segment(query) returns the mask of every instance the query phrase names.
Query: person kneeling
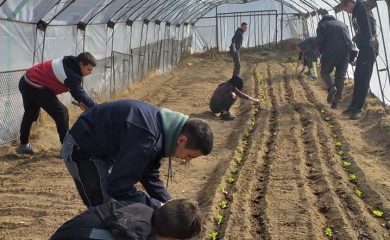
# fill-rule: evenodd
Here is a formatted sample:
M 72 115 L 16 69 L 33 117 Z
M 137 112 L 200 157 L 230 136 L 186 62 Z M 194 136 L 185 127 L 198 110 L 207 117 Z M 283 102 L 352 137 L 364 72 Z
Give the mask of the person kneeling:
M 233 76 L 231 79 L 219 85 L 214 92 L 210 100 L 210 110 L 216 114 L 220 113 L 221 120 L 233 120 L 234 118 L 229 111 L 232 105 L 234 104 L 238 97 L 258 103 L 259 99 L 252 98 L 252 97 L 242 92 L 243 86 L 243 79 L 239 76 Z
M 49 240 L 78 240 L 85 239 L 126 240 L 163 240 L 188 239 L 199 235 L 201 228 L 201 214 L 197 202 L 187 199 L 175 199 L 165 203 L 160 209 L 155 210 L 143 204 L 120 201 L 110 202 L 90 209 L 80 214 L 63 224 L 52 236 Z

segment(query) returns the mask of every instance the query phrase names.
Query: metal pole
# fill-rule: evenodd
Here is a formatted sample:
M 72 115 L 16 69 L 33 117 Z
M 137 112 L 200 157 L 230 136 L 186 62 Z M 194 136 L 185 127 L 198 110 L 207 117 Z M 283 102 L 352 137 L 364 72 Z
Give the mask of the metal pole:
M 281 17 L 280 32 L 280 40 L 282 44 L 283 38 L 283 26 L 284 10 L 284 5 L 282 1 L 281 4 Z
M 142 50 L 141 52 L 143 38 L 144 26 L 145 25 L 143 21 L 142 24 L 141 31 L 141 35 L 139 47 L 139 52 L 138 56 L 139 55 L 137 67 L 137 82 L 140 78 L 139 78 L 140 76 L 140 66 L 141 58 L 141 54 Z M 141 78 L 142 78 L 142 72 L 141 74 Z
M 219 42 L 218 27 L 219 22 L 218 19 L 218 6 L 216 6 L 216 16 L 215 14 L 216 20 L 216 39 L 217 51 L 219 51 Z
M 269 44 L 269 49 L 271 49 L 271 28 L 270 30 L 271 24 L 271 18 L 269 14 L 268 19 L 269 25 L 268 29 L 269 31 L 268 35 L 269 39 L 268 38 Z

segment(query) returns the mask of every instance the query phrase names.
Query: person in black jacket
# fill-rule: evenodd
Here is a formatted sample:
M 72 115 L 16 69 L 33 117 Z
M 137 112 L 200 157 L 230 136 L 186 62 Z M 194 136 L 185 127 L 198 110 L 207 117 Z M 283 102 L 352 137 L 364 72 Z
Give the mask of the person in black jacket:
M 190 119 L 186 115 L 164 108 L 160 108 L 135 100 L 121 100 L 98 105 L 86 111 L 79 117 L 66 136 L 62 147 L 61 154 L 70 173 L 74 180 L 77 189 L 85 205 L 89 207 L 99 205 L 111 200 L 140 202 L 157 209 L 163 203 L 172 198 L 168 192 L 159 176 L 159 169 L 162 157 L 169 157 L 169 165 L 168 178 L 172 179 L 171 157 L 177 157 L 188 161 L 199 156 L 209 154 L 213 146 L 213 134 L 209 125 L 206 121 L 194 118 Z M 134 186 L 137 182 L 141 183 L 148 195 L 142 191 L 138 191 Z
M 113 201 L 90 209 L 78 215 L 65 223 L 51 236 L 50 240 L 79 240 L 90 239 L 121 240 L 164 240 L 187 239 L 197 236 L 201 230 L 201 213 L 199 208 L 197 202 L 186 199 L 175 199 L 165 203 L 160 209 L 155 210 L 143 204 L 120 201 Z
M 321 76 L 327 86 L 328 94 L 327 100 L 331 105 L 332 108 L 336 108 L 342 96 L 345 81 L 348 68 L 348 63 L 352 61 L 356 54 L 351 54 L 353 48 L 353 44 L 350 38 L 347 26 L 342 22 L 338 20 L 332 15 L 325 15 L 318 24 L 317 33 L 317 37 L 319 48 L 321 55 Z M 336 68 L 334 80 L 330 74 Z
M 313 79 L 317 78 L 316 66 L 318 58 L 320 57 L 320 53 L 318 47 L 317 38 L 315 37 L 308 37 L 308 38 L 300 42 L 298 45 L 300 53 L 299 54 L 298 60 L 303 62 L 303 68 L 302 72 L 304 70 L 306 65 L 309 69 L 309 73 Z
M 371 11 L 366 4 L 366 2 L 353 0 L 344 0 L 340 3 L 343 10 L 352 13 L 352 21 L 356 34 L 353 39 L 359 49 L 359 53 L 356 62 L 356 69 L 354 75 L 354 85 L 352 101 L 350 105 L 342 114 L 349 116 L 350 119 L 356 120 L 360 118 L 362 113 L 362 109 L 368 92 L 374 64 L 379 50 L 379 45 L 376 32 L 376 21 Z
M 240 56 L 239 52 L 242 46 L 243 38 L 243 33 L 247 31 L 248 25 L 248 24 L 244 22 L 240 25 L 242 26 L 236 30 L 234 35 L 232 38 L 232 43 L 231 43 L 229 52 L 233 58 L 234 65 L 233 76 L 232 74 L 233 77 L 240 74 Z
M 96 65 L 96 61 L 92 54 L 85 52 L 75 56 L 66 56 L 62 58 L 46 61 L 36 65 L 29 69 L 20 80 L 19 84 L 19 88 L 22 95 L 24 109 L 25 111 L 22 120 L 20 130 L 20 144 L 16 150 L 17 153 L 24 154 L 33 154 L 34 150 L 29 142 L 30 132 L 33 122 L 38 119 L 40 108 L 43 108 L 55 121 L 59 138 L 62 143 L 66 133 L 69 128 L 69 120 L 68 111 L 65 105 L 60 102 L 56 95 L 69 91 L 73 98 L 79 102 L 79 106 L 84 109 L 95 106 L 95 102 L 85 91 L 82 86 L 83 77 L 91 74 L 93 69 Z

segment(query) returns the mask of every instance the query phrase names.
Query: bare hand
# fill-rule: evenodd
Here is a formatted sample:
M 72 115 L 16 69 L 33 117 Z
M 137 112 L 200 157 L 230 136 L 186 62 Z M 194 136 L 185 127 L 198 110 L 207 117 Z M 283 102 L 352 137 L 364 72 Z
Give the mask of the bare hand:
M 356 66 L 356 61 L 354 61 L 350 63 L 352 67 L 353 66 Z

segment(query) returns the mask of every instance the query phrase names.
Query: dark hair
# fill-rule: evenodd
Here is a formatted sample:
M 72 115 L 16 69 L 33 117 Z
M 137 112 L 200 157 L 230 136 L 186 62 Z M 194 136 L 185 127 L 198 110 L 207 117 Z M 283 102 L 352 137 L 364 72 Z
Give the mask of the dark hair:
M 84 53 L 80 53 L 77 57 L 78 61 L 82 63 L 84 66 L 89 65 L 91 65 L 95 67 L 97 65 L 95 57 L 90 53 L 88 52 L 82 52 Z
M 208 155 L 211 151 L 213 147 L 213 133 L 211 128 L 207 121 L 197 118 L 192 118 L 187 120 L 182 129 L 181 134 L 185 135 L 188 140 L 185 147 L 191 149 L 196 150 L 200 150 L 203 155 Z
M 241 25 L 242 26 L 246 26 L 249 25 L 245 22 L 242 22 Z
M 231 84 L 238 89 L 241 90 L 243 89 L 243 80 L 239 75 L 235 75 L 237 76 L 233 76 L 230 80 L 227 81 Z
M 340 5 L 340 6 L 344 6 L 348 4 L 349 3 L 354 3 L 357 1 L 355 0 L 341 0 Z
M 170 238 L 183 239 L 187 239 L 191 238 L 200 234 L 201 228 L 201 213 L 197 202 L 187 199 L 175 199 L 166 203 L 158 209 L 154 211 L 152 219 L 152 224 L 155 229 L 158 236 Z

